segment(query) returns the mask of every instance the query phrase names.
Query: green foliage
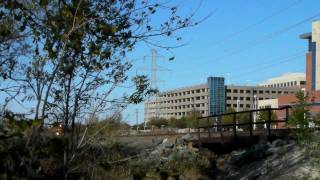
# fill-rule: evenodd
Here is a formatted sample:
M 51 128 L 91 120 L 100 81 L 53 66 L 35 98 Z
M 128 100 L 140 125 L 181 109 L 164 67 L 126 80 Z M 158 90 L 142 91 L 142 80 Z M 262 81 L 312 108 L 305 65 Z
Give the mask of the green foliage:
M 8 179 L 19 179 L 27 177 L 31 179 L 43 176 L 50 177 L 59 177 L 62 173 L 61 168 L 62 170 L 63 147 L 65 146 L 65 142 L 62 138 L 56 137 L 51 133 L 47 132 L 46 138 L 42 138 L 35 140 L 31 135 L 31 123 L 29 120 L 13 116 L 9 113 L 6 113 L 3 118 L 0 127 L 0 174 L 7 176 Z M 29 146 L 31 142 L 35 146 Z
M 312 118 L 307 106 L 307 102 L 308 96 L 302 91 L 300 91 L 296 93 L 296 102 L 292 109 L 292 112 L 289 118 L 288 125 L 292 127 L 296 128 L 295 135 L 298 140 L 299 143 L 308 143 L 311 139 L 311 135 L 312 131 L 309 127 L 309 122 L 311 122 Z
M 148 121 L 148 126 L 151 127 L 153 126 L 157 128 L 166 127 L 168 127 L 168 120 L 163 118 L 151 118 L 149 122 Z
M 97 119 L 90 122 L 89 123 L 87 127 L 88 127 L 88 134 L 91 135 L 97 134 L 98 137 L 103 138 L 108 137 L 114 135 L 116 135 L 120 133 L 120 131 L 127 131 L 130 129 L 130 125 L 122 121 L 121 117 L 117 117 L 119 118 L 108 118 L 101 120 Z
M 98 144 L 102 136 L 111 134 L 124 126 L 129 127 L 113 119 L 90 124 L 88 128 L 88 135 L 97 135 L 85 144 L 85 148 L 79 145 L 84 126 L 78 123 L 84 121 L 83 117 L 94 116 L 111 108 L 123 108 L 130 103 L 138 103 L 144 100 L 146 96 L 152 95 L 157 91 L 151 88 L 147 76 L 137 76 L 132 78 L 134 90 L 132 94 L 122 96 L 112 100 L 110 95 L 119 86 L 130 80 L 128 73 L 133 66 L 132 61 L 127 59 L 129 53 L 140 43 L 146 43 L 151 46 L 166 48 L 169 52 L 171 48 L 153 42 L 154 38 L 161 37 L 164 43 L 166 39 L 180 40 L 174 33 L 178 30 L 195 25 L 199 22 L 193 22 L 194 12 L 186 17 L 178 14 L 177 7 L 164 2 L 164 7 L 161 2 L 128 0 L 117 1 L 113 0 L 79 1 L 59 1 L 39 0 L 37 1 L 0 1 L 0 78 L 6 82 L 0 84 L 0 92 L 5 91 L 7 97 L 2 98 L 5 104 L 14 99 L 20 104 L 30 106 L 30 114 L 34 115 L 34 121 L 18 121 L 16 117 L 6 120 L 2 127 L 0 136 L 6 140 L 0 143 L 0 148 L 5 156 L 0 158 L 1 170 L 7 170 L 7 173 L 19 178 L 26 177 L 30 179 L 36 178 L 41 175 L 61 179 L 66 177 L 81 164 L 84 168 L 79 173 L 86 173 L 90 171 L 94 174 L 97 163 L 104 152 Z M 55 137 L 51 129 L 47 129 L 46 123 L 56 122 L 63 126 L 63 134 L 59 137 Z M 163 21 L 154 23 L 153 18 L 159 11 L 168 15 Z M 19 169 L 20 166 L 28 170 Z M 22 175 L 18 173 L 26 173 Z
M 190 114 L 186 116 L 187 127 L 190 128 L 197 128 L 198 126 L 198 118 L 202 116 L 201 115 L 200 111 L 194 109 Z
M 257 118 L 257 122 L 265 122 L 269 120 L 269 112 L 267 111 L 262 111 L 258 112 Z M 271 121 L 273 121 L 277 120 L 277 116 L 275 112 L 273 111 L 271 111 Z M 263 128 L 264 126 L 264 124 L 257 124 L 258 129 L 259 128 Z
M 241 114 L 237 114 L 236 119 L 237 119 L 239 124 L 242 123 L 250 123 L 250 113 L 239 113 Z M 239 125 L 239 128 L 247 130 L 251 127 L 248 125 Z
M 187 128 L 187 119 L 184 117 L 178 119 L 174 118 L 170 118 L 169 121 L 168 126 L 174 128 L 179 128 L 184 129 L 182 128 Z
M 226 116 L 222 116 L 222 124 L 233 124 L 233 117 L 235 116 L 231 115 L 224 115 Z M 226 111 L 226 113 L 232 113 L 237 111 L 233 108 L 227 108 Z

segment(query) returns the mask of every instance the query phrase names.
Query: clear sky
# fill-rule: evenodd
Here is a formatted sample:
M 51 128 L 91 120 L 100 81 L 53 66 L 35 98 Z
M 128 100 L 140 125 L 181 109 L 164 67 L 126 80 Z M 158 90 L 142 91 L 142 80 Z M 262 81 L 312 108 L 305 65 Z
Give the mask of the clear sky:
M 165 58 L 158 61 L 159 65 L 171 71 L 161 71 L 157 73 L 158 80 L 163 81 L 158 83 L 159 91 L 187 86 L 195 84 L 205 83 L 208 76 L 224 76 L 229 84 L 238 84 L 243 85 L 248 84 L 253 85 L 270 78 L 289 72 L 305 72 L 305 54 L 308 43 L 298 38 L 300 34 L 311 31 L 311 23 L 313 20 L 320 19 L 320 0 L 203 0 L 202 4 L 196 16 L 200 18 L 213 13 L 208 19 L 196 27 L 184 30 L 178 33 L 188 45 L 172 50 L 175 57 L 174 61 L 167 60 L 171 55 L 167 51 L 157 49 Z M 150 54 L 151 49 L 140 45 L 129 58 L 138 59 L 134 67 L 131 72 L 131 75 L 137 73 L 150 73 L 142 70 L 151 66 L 149 61 L 142 61 L 143 57 Z M 131 124 L 135 124 L 135 109 L 139 108 L 139 122 L 143 122 L 143 104 L 131 106 L 124 111 L 124 118 Z M 181 6 L 182 13 L 188 13 L 198 5 L 199 1 L 189 0 L 183 0 Z

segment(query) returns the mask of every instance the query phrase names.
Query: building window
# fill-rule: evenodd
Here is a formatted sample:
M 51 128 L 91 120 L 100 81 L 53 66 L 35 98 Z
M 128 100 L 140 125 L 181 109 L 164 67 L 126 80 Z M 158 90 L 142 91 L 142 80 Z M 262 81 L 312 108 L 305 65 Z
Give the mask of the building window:
M 246 104 L 246 108 L 250 108 L 250 104 Z
M 231 104 L 227 104 L 227 107 L 231 107 Z
M 227 100 L 231 100 L 231 97 L 229 96 L 227 96 Z
M 244 90 L 240 90 L 240 93 L 244 93 Z
M 205 89 L 202 89 L 202 92 L 205 92 Z
M 196 107 L 200 107 L 200 104 L 196 104 Z
M 305 85 L 307 83 L 304 81 L 300 81 L 300 85 Z
M 240 104 L 240 106 L 242 109 L 244 105 L 242 104 Z
M 233 97 L 233 100 L 237 100 L 238 98 L 237 97 Z
M 257 90 L 253 90 L 253 93 L 256 94 L 257 92 Z
M 231 93 L 231 89 L 227 89 L 227 93 Z
M 282 94 L 282 92 L 280 91 L 278 91 L 278 94 Z
M 260 96 L 259 100 L 263 100 L 262 96 L 261 98 Z
M 246 90 L 246 93 L 251 93 L 251 91 L 250 90 Z
M 269 93 L 271 92 L 268 90 L 264 92 Z
M 197 99 L 195 100 L 200 100 L 200 96 L 199 96 L 195 98 Z
M 196 93 L 200 93 L 200 89 L 198 89 L 197 88 Z
M 272 91 L 273 94 L 277 93 L 275 92 L 277 91 Z
M 260 89 L 259 94 L 263 94 L 263 90 L 261 90 Z
M 241 97 L 240 96 L 240 100 L 243 100 L 245 98 Z
M 233 93 L 238 93 L 238 91 L 239 90 L 235 89 L 234 88 Z
M 246 100 L 249 101 L 250 101 L 250 97 L 246 97 Z
M 236 108 L 237 106 L 237 104 L 233 104 L 233 107 Z
M 288 91 L 284 91 L 284 94 L 288 94 Z

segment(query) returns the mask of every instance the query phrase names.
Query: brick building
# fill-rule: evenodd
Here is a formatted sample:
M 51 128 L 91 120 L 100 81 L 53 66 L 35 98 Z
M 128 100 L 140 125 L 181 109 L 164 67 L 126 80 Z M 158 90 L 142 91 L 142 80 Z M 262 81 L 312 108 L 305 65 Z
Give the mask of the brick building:
M 309 107 L 311 113 L 319 113 L 320 111 L 320 21 L 316 21 L 312 23 L 312 31 L 313 32 L 300 35 L 300 38 L 308 41 L 308 50 L 306 54 L 306 82 L 305 91 L 308 95 L 308 102 L 310 106 Z M 291 105 L 295 104 L 296 100 L 295 96 L 293 95 L 282 95 L 278 97 L 278 102 L 279 106 Z

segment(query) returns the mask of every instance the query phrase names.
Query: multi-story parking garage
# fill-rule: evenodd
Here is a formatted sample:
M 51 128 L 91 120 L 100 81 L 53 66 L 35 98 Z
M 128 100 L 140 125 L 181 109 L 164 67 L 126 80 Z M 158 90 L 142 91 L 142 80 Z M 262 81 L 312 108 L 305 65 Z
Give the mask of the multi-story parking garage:
M 159 117 L 168 119 L 172 117 L 179 118 L 189 115 L 194 109 L 200 112 L 202 116 L 223 113 L 226 108 L 233 108 L 240 111 L 246 109 L 254 109 L 257 105 L 258 100 L 275 99 L 282 94 L 294 94 L 301 89 L 298 87 L 279 87 L 245 86 L 237 86 L 235 85 L 225 86 L 223 78 L 215 77 L 208 77 L 208 84 L 201 84 L 158 93 L 158 96 L 151 100 L 145 102 L 145 112 L 144 116 L 146 121 L 153 117 Z

